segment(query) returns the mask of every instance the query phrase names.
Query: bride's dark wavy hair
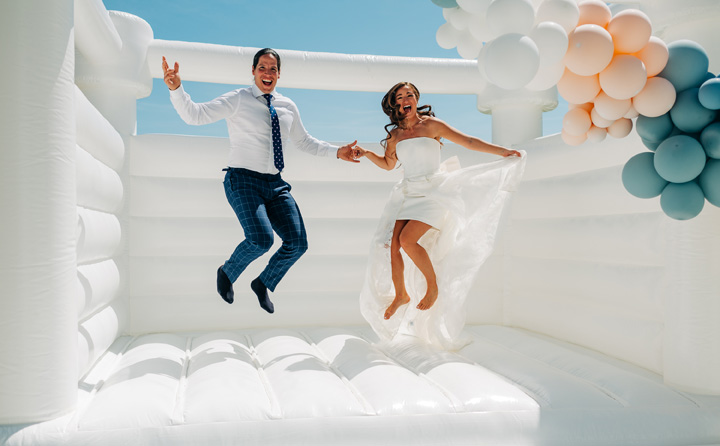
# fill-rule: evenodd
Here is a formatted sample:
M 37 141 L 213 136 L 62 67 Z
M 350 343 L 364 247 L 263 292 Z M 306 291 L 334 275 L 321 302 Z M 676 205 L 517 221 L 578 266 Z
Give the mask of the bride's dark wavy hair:
M 420 94 L 417 88 L 410 82 L 400 82 L 394 86 L 386 93 L 381 102 L 381 105 L 384 113 L 389 117 L 391 122 L 384 127 L 388 135 L 381 141 L 381 145 L 386 148 L 388 139 L 390 139 L 391 135 L 390 131 L 400 126 L 403 114 L 399 106 L 396 101 L 396 94 L 399 89 L 408 86 L 414 93 L 418 101 L 420 97 Z M 430 105 L 418 106 L 417 111 L 420 116 L 435 116 Z

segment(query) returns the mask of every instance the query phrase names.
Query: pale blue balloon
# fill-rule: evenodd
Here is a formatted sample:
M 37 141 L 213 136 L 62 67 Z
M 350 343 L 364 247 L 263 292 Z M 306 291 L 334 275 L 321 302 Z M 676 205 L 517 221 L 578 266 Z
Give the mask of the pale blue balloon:
M 669 137 L 674 128 L 673 122 L 669 113 L 667 113 L 657 117 L 649 117 L 642 115 L 638 115 L 636 122 L 636 130 L 638 134 L 642 139 L 653 142 L 657 142 L 658 144 L 668 137 Z
M 715 159 L 720 159 L 720 122 L 715 122 L 705 127 L 700 136 L 700 141 L 707 155 L 708 156 Z
M 708 72 L 709 62 L 709 58 L 703 47 L 694 41 L 686 40 L 678 40 L 668 44 L 668 61 L 664 69 L 658 76 L 668 79 L 673 85 L 678 92 L 694 87 L 699 87 L 705 79 Z
M 717 112 L 706 108 L 700 103 L 698 96 L 699 88 L 693 87 L 678 94 L 675 103 L 670 111 L 671 118 L 675 126 L 682 131 L 688 133 L 697 133 L 701 131 L 716 118 Z
M 655 152 L 654 161 L 654 166 L 658 174 L 667 181 L 675 183 L 684 183 L 693 180 L 699 176 L 705 166 L 706 160 L 706 155 L 701 144 L 695 139 L 686 135 L 677 135 L 669 138 L 662 142 Z
M 714 159 L 709 159 L 699 178 L 699 183 L 703 191 L 705 198 L 713 205 L 720 208 L 720 160 Z
M 453 8 L 458 6 L 457 1 L 455 0 L 432 0 L 433 3 L 443 8 Z
M 643 138 L 641 138 L 641 141 L 645 147 L 652 151 L 655 151 L 662 141 L 650 141 Z
M 642 152 L 629 159 L 623 168 L 622 173 L 622 182 L 626 190 L 635 197 L 642 198 L 652 198 L 661 194 L 668 182 L 659 175 L 655 169 L 653 159 L 655 155 L 651 152 Z
M 670 217 L 677 220 L 688 220 L 697 216 L 703 210 L 705 198 L 702 188 L 694 181 L 684 183 L 679 184 L 673 183 L 669 183 L 662 192 L 660 200 L 661 207 L 664 213 Z
M 711 110 L 720 110 L 720 78 L 713 78 L 706 81 L 700 87 L 698 95 L 699 101 L 702 105 L 704 107 Z

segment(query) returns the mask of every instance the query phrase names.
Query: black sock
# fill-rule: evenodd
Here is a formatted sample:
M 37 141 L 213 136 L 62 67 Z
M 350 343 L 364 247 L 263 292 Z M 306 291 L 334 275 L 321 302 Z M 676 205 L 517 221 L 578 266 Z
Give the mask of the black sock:
M 218 270 L 217 275 L 217 290 L 220 295 L 227 303 L 232 304 L 234 300 L 234 292 L 232 287 L 232 283 L 224 271 L 221 266 Z
M 269 313 L 274 313 L 274 306 L 269 298 L 266 286 L 262 282 L 259 277 L 251 282 L 251 288 L 256 295 L 257 295 L 260 306 Z

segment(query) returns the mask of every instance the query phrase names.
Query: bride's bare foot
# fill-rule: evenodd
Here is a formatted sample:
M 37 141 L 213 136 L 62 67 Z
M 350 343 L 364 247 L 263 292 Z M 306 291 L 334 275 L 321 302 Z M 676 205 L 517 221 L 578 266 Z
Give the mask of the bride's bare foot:
M 426 294 L 425 297 L 421 300 L 417 306 L 418 309 L 422 310 L 426 310 L 432 307 L 436 301 L 438 297 L 438 290 L 436 286 L 435 288 L 429 289 Z
M 410 302 L 410 297 L 406 294 L 400 296 L 396 296 L 394 300 L 386 310 L 384 317 L 386 320 L 393 316 L 399 307 L 406 304 Z

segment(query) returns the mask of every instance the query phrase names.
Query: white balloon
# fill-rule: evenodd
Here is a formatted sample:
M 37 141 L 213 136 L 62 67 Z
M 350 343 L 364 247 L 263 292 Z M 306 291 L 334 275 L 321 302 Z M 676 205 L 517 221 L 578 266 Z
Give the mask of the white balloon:
M 457 50 L 460 56 L 465 59 L 470 60 L 477 58 L 483 46 L 483 42 L 476 40 L 467 30 L 462 33 L 460 39 L 457 46 Z
M 488 7 L 492 0 L 457 0 L 457 4 L 464 10 L 471 14 L 478 14 L 485 15 Z
M 539 52 L 536 44 L 527 36 L 515 33 L 502 35 L 491 42 L 485 55 L 485 68 L 488 79 L 499 87 L 510 90 L 518 89 L 524 86 L 534 78 L 539 68 Z
M 487 50 L 491 44 L 485 43 L 478 54 L 477 61 L 478 62 L 477 66 L 483 80 L 489 81 L 485 68 L 486 66 L 486 58 Z
M 470 14 L 460 8 L 447 8 L 443 9 L 443 14 L 446 19 L 452 26 L 461 31 L 467 29 L 470 18 Z
M 563 59 L 568 47 L 568 36 L 564 29 L 558 23 L 545 21 L 538 24 L 530 31 L 529 36 L 535 42 L 539 49 L 541 66 L 546 65 L 554 65 Z
M 506 33 L 510 33 L 527 34 L 532 27 L 535 19 L 535 13 L 534 8 L 530 0 L 493 0 L 488 8 L 486 17 L 490 30 L 492 36 L 499 36 Z
M 486 17 L 483 13 L 482 15 L 471 15 L 468 25 L 468 30 L 476 40 L 483 42 L 487 42 L 492 39 L 489 28 L 486 22 Z
M 536 22 L 540 23 L 544 21 L 548 21 L 555 22 L 562 26 L 564 30 L 568 33 L 576 27 L 579 19 L 579 8 L 576 0 L 544 0 L 538 7 L 536 17 Z
M 553 65 L 544 65 L 541 60 L 536 76 L 524 87 L 527 89 L 533 91 L 543 91 L 553 87 L 557 84 L 563 75 L 565 67 L 563 62 L 561 60 Z
M 439 27 L 436 33 L 436 40 L 440 47 L 446 49 L 451 49 L 457 46 L 462 34 L 462 32 L 453 27 L 450 23 L 445 23 Z

